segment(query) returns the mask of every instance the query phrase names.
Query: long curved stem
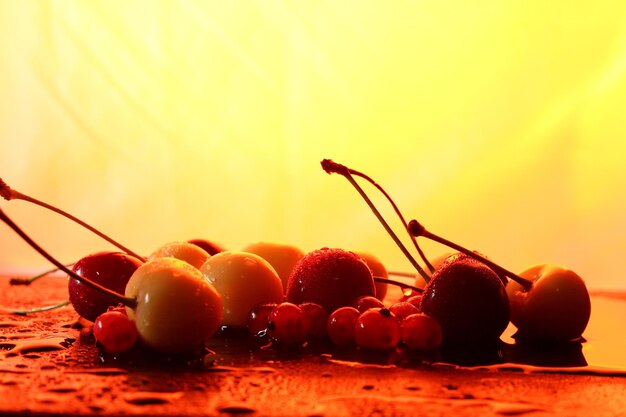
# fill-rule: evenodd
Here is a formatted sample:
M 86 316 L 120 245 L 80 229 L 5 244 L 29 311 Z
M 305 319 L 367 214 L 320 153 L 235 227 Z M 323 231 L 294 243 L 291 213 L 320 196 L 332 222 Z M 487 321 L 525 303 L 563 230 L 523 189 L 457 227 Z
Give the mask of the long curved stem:
M 11 228 L 34 249 L 41 255 L 58 268 L 85 285 L 108 296 L 113 300 L 132 308 L 136 306 L 137 302 L 134 298 L 126 297 L 75 273 L 53 257 L 35 242 L 16 224 L 0 209 L 0 219 L 4 222 Z
M 416 236 L 422 236 L 449 247 L 465 254 L 483 263 L 496 272 L 508 277 L 522 286 L 527 292 L 533 285 L 532 281 L 526 279 L 506 269 L 484 257 L 468 249 L 426 230 L 420 223 L 415 220 L 410 220 L 408 228 L 408 232 Z
M 409 252 L 375 206 L 371 200 L 352 176 L 349 169 L 342 165 L 335 163 L 331 160 L 325 159 L 321 163 L 324 170 L 328 173 L 337 173 L 345 177 L 358 192 L 370 208 L 371 210 L 405 256 L 426 282 L 429 282 L 430 277 L 417 262 L 413 256 Z
M 378 282 L 385 283 L 397 286 L 403 289 L 409 289 L 419 293 L 423 292 L 423 289 L 398 281 L 380 277 L 374 277 L 374 281 Z
M 77 223 L 100 237 L 126 253 L 139 259 L 143 262 L 147 261 L 144 256 L 139 255 L 93 227 L 72 215 L 56 207 L 12 189 L 0 178 L 0 195 L 7 200 L 18 199 L 32 203 L 57 213 Z

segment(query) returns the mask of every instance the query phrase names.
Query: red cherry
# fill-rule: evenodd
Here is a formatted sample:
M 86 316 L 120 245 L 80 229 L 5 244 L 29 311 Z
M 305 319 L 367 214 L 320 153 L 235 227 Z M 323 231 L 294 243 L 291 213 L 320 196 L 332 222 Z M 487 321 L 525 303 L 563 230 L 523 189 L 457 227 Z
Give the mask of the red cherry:
M 371 296 L 365 296 L 359 297 L 356 301 L 355 306 L 360 313 L 364 313 L 366 311 L 371 308 L 383 308 L 384 306 L 382 302 L 377 297 Z
M 412 349 L 425 350 L 432 350 L 437 348 L 441 345 L 443 336 L 441 327 L 436 320 L 422 313 L 418 313 L 407 316 L 401 323 L 402 342 L 408 347 Z
M 409 302 L 398 302 L 389 307 L 389 309 L 393 315 L 395 315 L 399 322 L 400 322 L 410 315 L 418 313 L 421 311 L 415 305 Z
M 143 262 L 134 257 L 120 252 L 99 252 L 80 259 L 72 268 L 74 272 L 120 294 L 124 293 L 126 285 L 132 275 Z M 88 320 L 93 321 L 101 314 L 107 311 L 110 306 L 118 304 L 109 297 L 94 289 L 88 287 L 72 277 L 68 282 L 69 299 L 74 308 L 80 316 Z
M 93 332 L 95 338 L 102 346 L 105 351 L 109 353 L 119 353 L 130 349 L 135 345 L 138 335 L 137 329 L 134 322 L 129 319 L 127 315 L 117 311 L 108 311 L 97 317 L 94 323 Z
M 399 342 L 401 335 L 400 326 L 396 317 L 387 308 L 373 308 L 361 314 L 357 320 L 354 331 L 355 340 L 358 346 L 373 350 L 387 350 L 395 348 Z
M 339 346 L 345 346 L 354 343 L 354 332 L 356 323 L 361 313 L 355 307 L 341 307 L 333 312 L 329 317 L 327 324 L 327 330 L 328 336 L 333 343 Z
M 422 295 L 421 311 L 437 320 L 441 326 L 443 333 L 444 343 L 463 345 L 474 344 L 484 344 L 496 342 L 509 323 L 510 313 L 509 300 L 501 280 L 495 272 L 482 263 L 472 258 L 459 256 L 450 258 L 434 273 L 431 280 L 427 285 Z
M 304 314 L 298 306 L 291 303 L 285 302 L 276 306 L 270 313 L 268 317 L 268 333 L 272 339 L 280 343 L 284 343 L 288 344 L 299 343 L 305 341 L 309 331 L 308 325 L 309 323 L 305 318 Z
M 274 303 L 267 303 L 258 305 L 250 310 L 248 317 L 247 323 L 247 327 L 249 331 L 252 335 L 259 336 L 263 335 L 267 329 L 268 323 L 268 318 L 273 309 L 278 305 Z
M 297 263 L 288 281 L 286 292 L 286 301 L 296 304 L 307 302 L 319 304 L 328 311 L 333 311 L 341 307 L 352 305 L 354 300 L 362 296 L 375 296 L 374 282 L 371 271 L 364 261 L 354 253 L 339 249 L 322 248 L 307 254 Z
M 226 249 L 219 244 L 203 239 L 192 239 L 187 241 L 187 242 L 195 245 L 201 248 L 207 252 L 211 256 L 224 251 Z
M 327 333 L 327 329 L 328 313 L 323 307 L 318 304 L 312 303 L 304 303 L 299 305 L 299 306 L 303 312 L 305 319 L 308 323 L 309 331 L 309 335 L 319 338 L 323 338 Z

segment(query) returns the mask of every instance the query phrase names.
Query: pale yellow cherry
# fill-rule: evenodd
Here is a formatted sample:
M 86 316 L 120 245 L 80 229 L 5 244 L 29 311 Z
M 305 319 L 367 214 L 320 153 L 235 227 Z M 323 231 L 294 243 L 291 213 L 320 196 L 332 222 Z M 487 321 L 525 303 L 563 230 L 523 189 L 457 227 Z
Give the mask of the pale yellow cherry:
M 181 260 L 173 258 L 158 258 L 141 265 L 131 277 L 126 287 L 125 296 L 136 300 L 136 306 L 126 309 L 129 317 L 135 321 L 139 336 L 146 345 L 157 351 L 167 353 L 196 352 L 220 327 L 222 316 L 222 303 L 219 294 L 198 269 Z
M 388 279 L 388 272 L 385 267 L 379 259 L 375 256 L 370 253 L 366 252 L 356 251 L 355 253 L 363 259 L 371 270 L 373 277 L 377 278 L 381 278 Z M 388 288 L 388 284 L 384 282 L 375 281 L 376 293 L 376 298 L 383 302 L 387 292 Z
M 202 274 L 216 289 L 221 296 L 223 307 L 222 324 L 227 326 L 240 327 L 246 326 L 248 315 L 252 308 L 260 304 L 271 303 L 280 303 L 284 300 L 282 281 L 270 263 L 258 255 L 252 253 L 233 251 L 225 251 L 210 257 L 201 269 Z
M 198 269 L 203 265 L 210 256 L 205 250 L 196 245 L 186 242 L 171 242 L 164 245 L 159 248 L 148 257 L 152 260 L 159 258 L 168 257 L 175 258 L 186 262 Z
M 270 263 L 277 273 L 282 282 L 283 288 L 286 288 L 289 277 L 298 261 L 304 256 L 304 252 L 296 246 L 288 244 L 273 242 L 257 242 L 247 246 L 243 251 L 256 254 L 260 256 Z

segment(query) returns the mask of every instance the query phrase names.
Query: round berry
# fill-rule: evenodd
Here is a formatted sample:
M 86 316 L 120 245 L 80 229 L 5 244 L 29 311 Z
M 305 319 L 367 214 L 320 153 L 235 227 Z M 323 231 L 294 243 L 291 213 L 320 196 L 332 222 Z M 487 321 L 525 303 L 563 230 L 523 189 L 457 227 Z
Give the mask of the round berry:
M 112 310 L 104 313 L 97 317 L 94 323 L 93 332 L 95 338 L 106 352 L 115 354 L 128 350 L 135 345 L 138 335 L 137 329 L 134 322 L 128 318 L 126 314 L 119 311 Z
M 398 302 L 389 307 L 389 309 L 391 312 L 397 319 L 400 322 L 410 315 L 418 313 L 421 311 L 415 305 L 409 302 Z
M 263 335 L 267 329 L 268 323 L 268 319 L 269 315 L 272 311 L 277 305 L 276 303 L 267 303 L 258 305 L 251 309 L 249 313 L 247 323 L 247 327 L 249 331 L 252 335 L 259 336 Z
M 333 343 L 339 346 L 345 346 L 354 343 L 354 331 L 356 323 L 361 313 L 355 307 L 342 307 L 332 312 L 328 319 L 327 326 L 328 336 Z
M 383 308 L 384 306 L 382 302 L 377 298 L 373 296 L 365 296 L 359 297 L 356 301 L 355 306 L 360 313 L 364 313 L 366 311 L 371 308 Z
M 413 305 L 420 311 L 421 311 L 420 308 L 422 297 L 421 295 L 414 295 L 406 299 L 406 303 L 407 302 Z
M 268 333 L 272 339 L 280 343 L 286 343 L 291 344 L 296 343 L 300 343 L 305 341 L 309 331 L 308 322 L 305 318 L 303 311 L 297 305 L 287 302 L 283 302 L 275 307 L 270 313 L 268 317 Z
M 309 335 L 319 338 L 323 338 L 327 333 L 327 329 L 328 313 L 323 307 L 318 304 L 312 303 L 304 303 L 299 305 L 304 315 L 306 321 L 307 319 L 309 330 Z
M 386 308 L 373 308 L 361 314 L 358 319 L 355 326 L 354 333 L 355 340 L 358 346 L 368 349 L 375 350 L 387 350 L 395 348 L 400 341 L 401 335 L 400 326 L 395 316 Z
M 410 315 L 403 320 L 401 324 L 402 336 L 402 342 L 411 349 L 430 350 L 438 348 L 442 342 L 442 330 L 437 320 L 422 313 L 419 313 Z

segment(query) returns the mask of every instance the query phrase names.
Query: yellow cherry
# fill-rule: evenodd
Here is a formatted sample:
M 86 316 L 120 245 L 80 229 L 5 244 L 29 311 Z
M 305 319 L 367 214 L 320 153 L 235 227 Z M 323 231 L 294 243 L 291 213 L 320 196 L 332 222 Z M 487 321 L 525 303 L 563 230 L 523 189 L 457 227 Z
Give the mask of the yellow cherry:
M 159 258 L 169 257 L 182 260 L 188 263 L 198 269 L 203 265 L 210 256 L 205 250 L 194 244 L 187 242 L 171 242 L 164 245 L 159 248 L 148 257 L 152 260 Z
M 221 298 L 216 290 L 204 277 L 198 269 L 181 260 L 173 258 L 158 258 L 142 264 L 131 277 L 126 287 L 125 296 L 136 300 L 136 306 L 127 309 L 128 316 L 135 321 L 139 336 L 146 345 L 159 352 L 172 353 L 193 352 L 199 349 L 219 328 L 221 322 L 222 308 Z
M 289 277 L 298 261 L 304 256 L 304 252 L 295 246 L 288 244 L 272 242 L 258 242 L 249 245 L 243 249 L 244 252 L 253 253 L 260 256 L 271 264 L 282 281 L 283 288 L 286 288 Z
M 257 305 L 269 303 L 280 303 L 284 300 L 282 281 L 270 263 L 258 255 L 252 253 L 233 251 L 225 251 L 210 257 L 201 268 L 201 272 L 205 277 L 215 288 L 221 296 L 223 308 L 222 324 L 235 327 L 246 327 L 249 312 Z

